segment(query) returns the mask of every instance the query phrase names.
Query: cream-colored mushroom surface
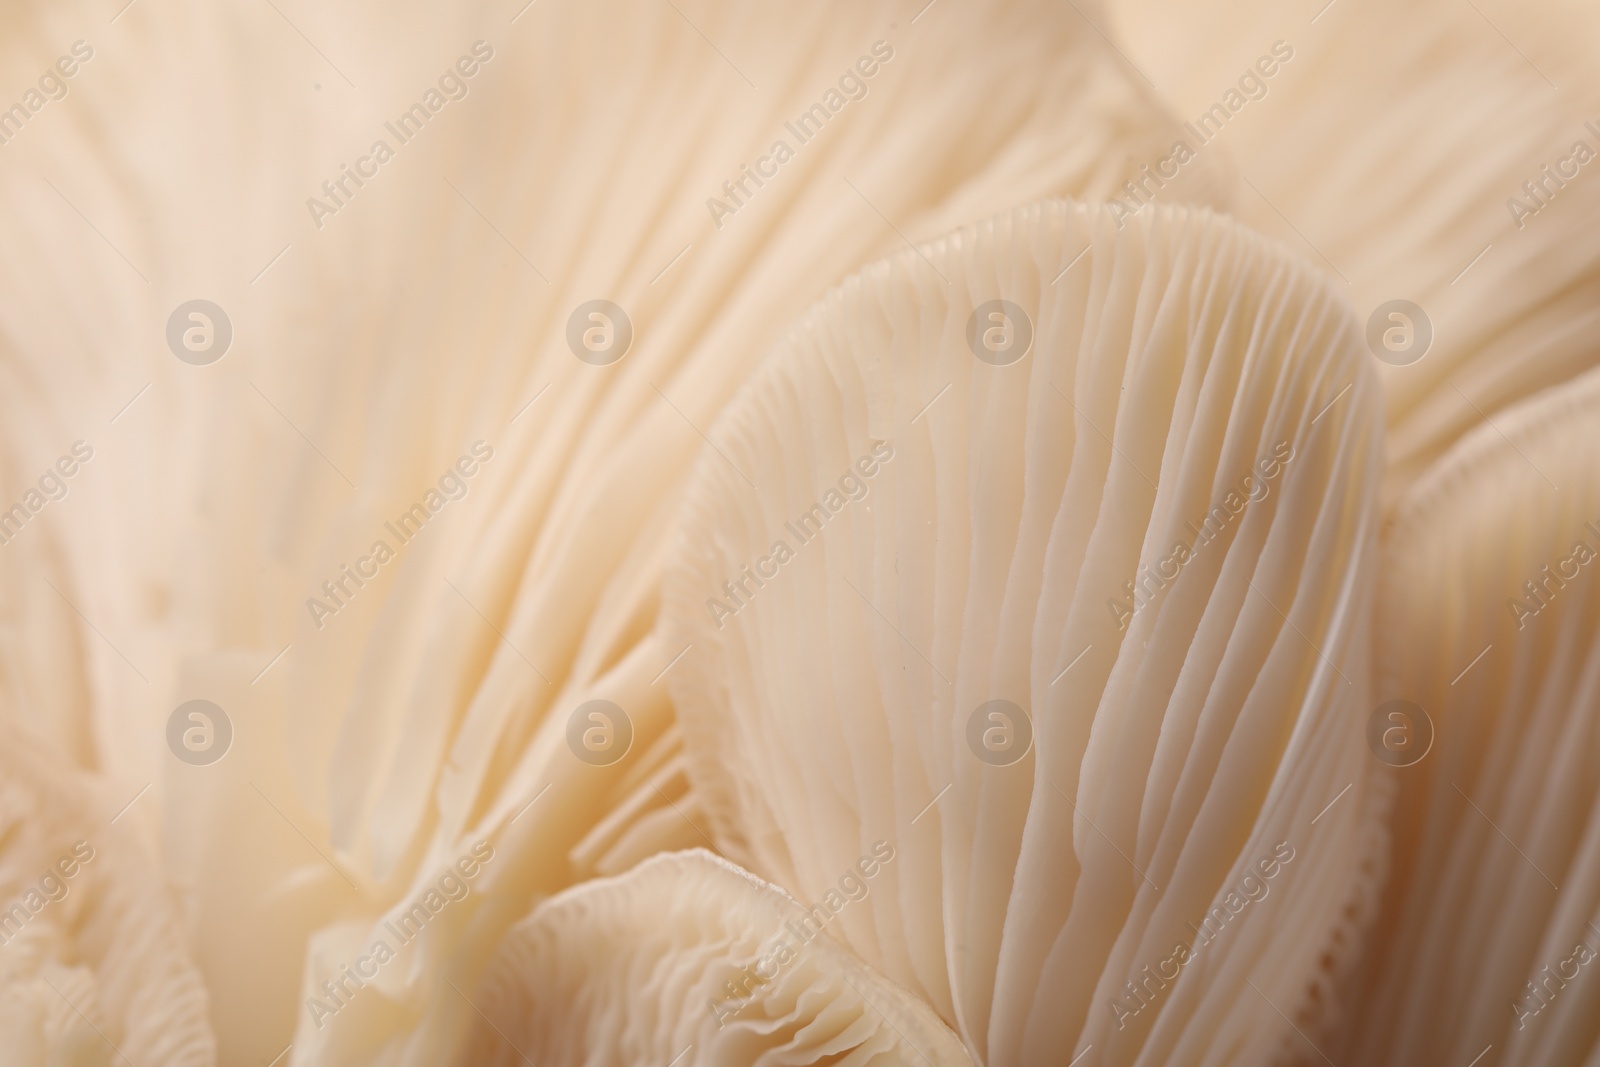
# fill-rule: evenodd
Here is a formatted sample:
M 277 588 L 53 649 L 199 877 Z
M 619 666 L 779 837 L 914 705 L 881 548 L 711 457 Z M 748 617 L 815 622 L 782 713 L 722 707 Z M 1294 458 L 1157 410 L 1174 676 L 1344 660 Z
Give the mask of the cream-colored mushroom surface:
M 676 1063 L 699 1065 L 826 1065 L 966 1067 L 971 1063 L 958 1039 L 921 1000 L 889 983 L 824 934 L 816 917 L 780 889 L 703 850 L 653 856 L 623 876 L 588 882 L 549 899 L 510 931 L 486 974 L 476 1002 L 481 1015 L 458 1063 L 480 1067 L 526 1063 L 649 1064 L 672 1048 Z M 841 875 L 869 894 L 872 878 L 896 853 L 881 841 Z
M 1566 387 L 1538 394 L 1466 437 L 1403 499 L 1388 541 L 1381 595 L 1385 628 L 1377 659 L 1380 722 L 1406 766 L 1395 832 L 1395 875 L 1375 934 L 1372 964 L 1358 980 L 1372 992 L 1345 1057 L 1352 1062 L 1468 1062 L 1492 1044 L 1504 1064 L 1585 1063 L 1600 1053 L 1600 987 L 1589 977 L 1600 955 L 1600 837 L 1595 772 L 1600 756 L 1600 598 L 1591 577 L 1600 560 L 1600 372 L 1591 372 Z
M 1022 209 L 869 268 L 831 293 L 797 325 L 714 430 L 685 505 L 678 552 L 665 580 L 664 644 L 691 649 L 671 681 L 696 787 L 725 851 L 805 899 L 815 899 L 867 841 L 887 836 L 902 855 L 875 896 L 840 917 L 836 933 L 888 976 L 927 997 L 986 1063 L 1055 1062 L 1093 1044 L 1104 1062 L 1188 1062 L 1224 1052 L 1260 1059 L 1299 1039 L 1262 1001 L 1314 1027 L 1376 879 L 1374 762 L 1363 746 L 1377 529 L 1377 386 L 1360 353 L 1357 326 L 1324 279 L 1278 246 L 1207 212 L 1162 209 L 1119 228 L 1111 211 L 1056 202 Z M 1244 882 L 1259 900 L 1250 919 L 1229 927 Z M 1201 948 L 1195 931 L 1219 907 Z
M 401 1046 L 431 1062 L 472 1017 L 427 957 L 364 993 L 394 1010 L 314 1018 L 306 1003 L 451 857 L 486 835 L 500 856 L 451 921 L 495 903 L 467 934 L 485 959 L 500 932 L 542 895 L 658 851 L 704 843 L 662 672 L 676 654 L 653 641 L 661 556 L 700 436 L 793 316 L 861 263 L 995 211 L 1049 195 L 1099 196 L 1175 134 L 1176 123 L 1077 12 L 1037 0 L 991 2 L 919 14 L 892 3 L 792 7 L 723 3 L 471 5 L 397 14 L 386 6 L 135 4 L 116 16 L 47 7 L 13 13 L 19 75 L 57 40 L 88 33 L 96 50 L 61 110 L 47 110 L 6 152 L 25 152 L 30 170 L 0 169 L 5 205 L 28 243 L 7 255 L 21 301 L 5 310 L 13 369 L 14 499 L 36 475 L 34 454 L 94 429 L 106 440 L 59 522 L 48 512 L 0 563 L 20 619 L 5 662 L 43 721 L 28 727 L 133 789 L 153 780 L 149 820 L 168 838 L 167 872 L 186 892 L 223 1030 L 224 1057 L 269 1060 L 293 1040 L 292 1062 L 361 1061 Z M 160 736 L 179 690 L 224 695 L 260 762 L 175 776 Z M 175 304 L 199 294 L 230 310 L 236 338 L 220 362 L 199 368 L 175 360 L 162 333 Z M 607 768 L 582 764 L 566 746 L 567 719 L 590 698 L 625 706 L 636 735 L 629 759 Z M 633 334 L 614 362 L 574 357 L 567 328 L 580 305 L 603 298 L 626 310 Z M 387 127 L 428 92 L 442 108 L 402 142 Z M 1195 167 L 1187 195 L 1222 207 L 1215 173 Z M 426 533 L 402 539 L 387 530 L 420 503 L 429 510 Z M 61 374 L 56 342 L 61 320 L 85 323 Z M 36 270 L 64 218 L 84 229 Z M 396 153 L 370 174 L 375 138 Z
M 313 810 L 327 815 L 330 846 L 377 885 L 362 903 L 376 935 L 382 918 L 430 880 L 432 866 L 480 835 L 495 841 L 501 857 L 461 908 L 473 958 L 484 958 L 500 930 L 539 898 L 578 879 L 657 850 L 703 844 L 662 674 L 678 653 L 653 639 L 660 570 L 685 478 L 716 415 L 796 314 L 861 263 L 993 211 L 1047 195 L 1104 195 L 1135 159 L 1167 142 L 1175 125 L 1072 11 L 1032 2 L 987 4 L 916 22 L 892 7 L 823 7 L 786 13 L 725 2 L 684 11 L 609 4 L 532 9 L 504 47 L 500 107 L 468 112 L 442 135 L 468 159 L 481 159 L 481 145 L 530 138 L 517 170 L 447 171 L 470 204 L 426 174 L 423 224 L 370 235 L 363 202 L 325 222 L 327 238 L 372 269 L 363 289 L 388 306 L 391 278 L 434 277 L 418 264 L 452 263 L 438 299 L 460 313 L 440 316 L 431 304 L 399 309 L 382 354 L 350 364 L 343 352 L 371 345 L 358 318 L 344 341 L 330 334 L 282 388 L 328 416 L 306 432 L 348 444 L 329 455 L 365 492 L 350 495 L 312 451 L 294 452 L 295 480 L 271 519 L 290 546 L 294 626 L 260 643 L 299 642 L 285 665 L 285 724 L 301 742 L 293 758 Z M 322 1024 L 296 1012 L 296 1057 L 356 1063 L 387 1048 L 429 1062 L 473 1019 L 469 1008 L 440 980 L 431 940 L 416 949 L 430 959 L 366 994 L 393 1000 L 395 1012 L 342 1012 Z M 479 439 L 495 454 L 448 520 L 335 616 L 307 614 L 306 599 Z M 577 760 L 567 742 L 570 717 L 594 698 L 616 703 L 633 725 L 631 755 L 601 768 Z M 575 358 L 569 326 L 590 300 L 610 300 L 628 315 L 633 340 L 607 357 Z M 308 997 L 350 957 L 344 922 L 313 936 L 303 992 Z M 766 60 L 746 85 L 694 28 Z M 820 135 L 809 108 L 841 86 L 861 89 Z M 343 412 L 378 398 L 358 440 Z M 1193 195 L 1218 200 L 1197 168 Z M 917 180 L 879 187 L 885 168 Z M 1019 64 L 1036 80 L 1025 92 L 1014 79 Z M 767 184 L 740 178 L 756 166 Z
M 0 909 L 0 1066 L 434 1067 L 481 1057 L 643 1064 L 965 1059 L 984 1065 L 1600 1064 L 1589 977 L 1591 748 L 1587 537 L 1600 282 L 1600 10 L 1586 0 L 1272 0 L 485 0 L 399 5 L 368 0 L 18 0 L 0 7 Z M 688 995 L 759 960 L 763 918 L 796 902 L 823 927 L 800 968 L 763 984 L 759 1025 Z

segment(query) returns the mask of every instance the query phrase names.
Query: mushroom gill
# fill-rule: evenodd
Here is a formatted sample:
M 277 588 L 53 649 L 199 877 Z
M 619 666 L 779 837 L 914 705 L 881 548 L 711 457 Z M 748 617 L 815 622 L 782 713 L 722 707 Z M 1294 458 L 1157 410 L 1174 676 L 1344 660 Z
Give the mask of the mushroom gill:
M 1400 5 L 1360 0 L 1289 7 L 1266 0 L 1116 0 L 1111 9 L 1134 62 L 1158 76 L 1199 155 L 1229 161 L 1238 176 L 1233 205 L 1241 220 L 1284 239 L 1343 282 L 1362 322 L 1393 299 L 1409 301 L 1425 316 L 1432 343 L 1391 357 L 1405 365 L 1378 367 L 1385 390 L 1390 452 L 1386 501 L 1392 502 L 1458 438 L 1497 411 L 1600 363 L 1600 184 L 1594 171 L 1600 152 L 1600 84 L 1591 76 L 1600 44 L 1600 9 L 1585 0 L 1555 0 L 1537 5 L 1419 0 Z
M 283 663 L 282 719 L 305 802 L 365 896 L 355 906 L 371 928 L 429 881 L 435 866 L 481 835 L 501 857 L 461 908 L 466 959 L 484 959 L 510 921 L 579 877 L 662 849 L 707 843 L 680 813 L 697 811 L 688 779 L 634 774 L 636 761 L 670 769 L 682 757 L 663 675 L 679 652 L 655 638 L 661 569 L 674 516 L 705 430 L 788 323 L 821 292 L 863 263 L 991 212 L 1050 195 L 1103 196 L 1152 153 L 1165 150 L 1176 128 L 1075 11 L 1035 0 L 935 7 L 913 25 L 892 6 L 826 5 L 785 11 L 721 1 L 682 7 L 606 3 L 533 6 L 486 72 L 500 106 L 480 108 L 474 96 L 440 133 L 439 159 L 469 204 L 421 167 L 389 188 L 416 208 L 404 229 L 377 225 L 366 193 L 326 224 L 316 247 L 361 277 L 288 276 L 282 285 L 346 285 L 364 299 L 257 382 L 362 490 L 352 492 L 311 449 L 268 454 L 258 481 L 282 490 L 269 500 L 234 470 L 213 479 L 224 512 L 266 516 L 250 534 L 279 565 L 269 600 L 284 609 L 252 639 L 259 646 L 295 645 Z M 361 994 L 393 1009 L 316 1021 L 299 1011 L 295 1057 L 302 1063 L 341 1063 L 386 1053 L 432 1062 L 472 1017 L 437 974 L 439 945 L 429 938 L 403 976 Z M 307 616 L 307 594 L 354 557 L 477 439 L 495 453 L 467 494 L 333 616 Z M 619 705 L 633 724 L 632 752 L 605 767 L 583 763 L 567 742 L 570 718 L 595 698 Z M 631 319 L 633 343 L 611 360 L 586 360 L 571 346 L 568 323 L 594 299 L 613 301 Z M 864 68 L 866 90 L 802 143 L 786 127 Z M 331 927 L 312 942 L 303 998 L 348 962 L 346 934 Z M 720 187 L 768 154 L 777 137 L 796 154 L 733 202 Z M 747 86 L 683 19 L 764 62 Z M 484 144 L 518 144 L 516 167 L 476 169 Z M 1188 172 L 1195 199 L 1215 199 L 1203 165 Z M 712 193 L 738 211 L 707 210 Z
M 1354 978 L 1363 1010 L 1349 1042 L 1348 1062 L 1467 1063 L 1494 1045 L 1497 1064 L 1590 1063 L 1600 1049 L 1600 987 L 1587 977 L 1600 950 L 1600 793 L 1593 773 L 1600 747 L 1600 478 L 1593 458 L 1600 445 L 1600 371 L 1525 400 L 1463 438 L 1402 500 L 1386 539 L 1379 598 L 1375 740 L 1391 757 L 1400 786 L 1394 827 L 1393 880 L 1363 968 Z
M 1017 210 L 870 267 L 831 292 L 791 330 L 713 430 L 684 504 L 678 550 L 664 580 L 663 647 L 691 649 L 670 679 L 695 787 L 724 852 L 807 901 L 873 840 L 890 840 L 900 856 L 865 906 L 851 906 L 829 930 L 890 979 L 927 999 L 983 1063 L 1064 1062 L 1094 1045 L 1098 1063 L 1257 1061 L 1332 1022 L 1329 1000 L 1377 886 L 1384 792 L 1364 743 L 1381 450 L 1377 387 L 1349 312 L 1319 273 L 1266 239 L 1203 210 L 1161 209 L 1119 224 L 1113 210 L 1053 202 Z
M 9 1064 L 109 1065 L 128 1062 L 173 1067 L 209 1067 L 217 1060 L 205 986 L 186 949 L 186 934 L 158 867 L 146 854 L 131 822 L 116 824 L 120 817 L 104 786 L 29 743 L 10 738 L 0 749 L 0 1059 Z
M 876 974 L 819 930 L 809 912 L 786 893 L 705 850 L 657 854 L 622 876 L 586 882 L 545 901 L 507 934 L 476 995 L 477 1022 L 457 1062 L 464 1067 L 511 1067 L 527 1063 L 680 1064 L 684 1067 L 763 1067 L 846 1064 L 856 1067 L 971 1067 L 960 1041 L 923 1002 Z M 892 863 L 894 850 L 881 843 L 842 874 L 865 888 L 885 856 Z

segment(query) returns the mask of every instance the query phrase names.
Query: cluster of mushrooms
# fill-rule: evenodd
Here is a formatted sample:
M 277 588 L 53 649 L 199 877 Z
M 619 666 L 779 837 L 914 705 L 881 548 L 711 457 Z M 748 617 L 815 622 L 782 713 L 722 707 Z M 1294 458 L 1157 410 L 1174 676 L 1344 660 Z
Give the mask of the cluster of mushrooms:
M 1175 0 L 476 0 L 448 5 L 177 0 L 25 0 L 0 15 L 0 413 L 0 1065 L 203 1067 L 854 1065 L 1576 1065 L 1600 1062 L 1600 171 L 1600 16 L 1591 2 Z

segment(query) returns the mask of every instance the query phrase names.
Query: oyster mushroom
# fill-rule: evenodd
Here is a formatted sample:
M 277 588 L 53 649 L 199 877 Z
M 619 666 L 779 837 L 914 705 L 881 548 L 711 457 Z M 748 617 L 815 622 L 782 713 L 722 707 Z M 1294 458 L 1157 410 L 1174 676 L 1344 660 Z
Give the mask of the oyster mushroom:
M 828 296 L 794 328 L 713 431 L 685 503 L 679 550 L 664 580 L 663 645 L 693 649 L 670 678 L 695 787 L 723 852 L 806 900 L 871 839 L 886 836 L 903 857 L 866 904 L 841 916 L 834 933 L 888 978 L 928 999 L 982 1063 L 1064 1062 L 1094 1046 L 1099 1063 L 1193 1062 L 1222 1054 L 1257 1063 L 1324 1024 L 1333 980 L 1348 965 L 1380 871 L 1382 791 L 1363 741 L 1377 525 L 1377 387 L 1348 311 L 1318 272 L 1252 232 L 1205 212 L 1163 209 L 1119 227 L 1113 210 L 1055 202 L 1021 209 L 868 268 Z M 1257 916 L 1221 929 L 1245 905 L 1241 885 L 1262 899 Z
M 394 13 L 368 1 L 304 11 L 175 1 L 120 10 L 69 106 L 50 105 L 1 167 L 0 506 L 29 492 L 37 455 L 103 426 L 102 471 L 0 553 L 0 713 L 27 741 L 0 760 L 0 881 L 31 919 L 0 955 L 0 1049 L 20 1059 L 202 1063 L 214 1058 L 203 992 L 163 885 L 192 888 L 222 1060 L 264 1061 L 295 1032 L 291 1063 L 441 1063 L 468 1034 L 481 1054 L 512 1058 L 463 992 L 490 994 L 508 1034 L 669 1060 L 676 989 L 585 1003 L 579 954 L 656 963 L 696 984 L 751 950 L 751 915 L 793 914 L 785 891 L 828 909 L 823 957 L 872 970 L 860 1002 L 819 969 L 782 978 L 807 1054 L 955 1059 L 1125 1063 L 1426 1056 L 1438 1030 L 1464 1058 L 1483 1035 L 1518 1063 L 1574 1059 L 1593 1050 L 1592 999 L 1564 976 L 1587 908 L 1588 603 L 1578 582 L 1518 594 L 1517 635 L 1550 621 L 1551 638 L 1486 642 L 1471 691 L 1439 683 L 1478 622 L 1435 624 L 1406 600 L 1495 585 L 1519 563 L 1587 567 L 1549 526 L 1587 499 L 1586 471 L 1559 449 L 1582 441 L 1592 382 L 1521 403 L 1593 365 L 1595 184 L 1546 176 L 1592 107 L 1593 12 L 1569 0 L 1521 16 L 1513 45 L 1484 13 L 1433 0 L 1393 13 L 1353 0 L 1322 10 L 1272 99 L 1191 160 L 1161 200 L 1232 207 L 1347 278 L 1356 308 L 1408 295 L 1433 312 L 1438 351 L 1417 366 L 1382 371 L 1391 455 L 1378 458 L 1378 394 L 1353 321 L 1305 263 L 1206 213 L 1036 206 L 917 245 L 1041 197 L 1116 198 L 1183 134 L 1102 33 L 1100 5 L 1018 0 L 920 6 L 595 3 Z M 158 737 L 175 681 L 226 677 L 242 691 L 283 662 L 250 700 L 251 729 L 285 750 L 250 766 L 297 786 L 289 848 L 259 845 L 229 820 L 262 791 L 231 763 L 209 777 L 167 777 Z M 374 101 L 411 99 L 437 74 L 441 39 L 495 61 L 379 182 L 307 217 L 305 195 L 371 141 Z M 284 999 L 310 1000 L 482 834 L 498 859 L 349 1010 L 288 1016 Z M 308 600 L 480 440 L 498 462 L 331 621 Z M 58 903 L 29 871 L 101 813 L 59 759 L 153 791 Z M 1442 710 L 1434 762 L 1391 775 L 1362 752 L 1367 712 L 1393 687 Z M 201 378 L 157 342 L 173 303 L 204 286 L 236 315 L 241 348 Z M 28 3 L 0 12 L 0 68 L 31 82 L 38 59 L 84 33 L 76 7 Z M 567 340 L 573 310 L 600 296 L 627 305 L 636 340 L 616 363 L 585 359 Z M 568 731 L 592 699 L 627 707 L 633 743 L 616 762 L 586 762 Z M 650 934 L 655 892 L 674 897 L 681 938 L 654 957 L 588 921 L 603 912 Z M 880 834 L 901 850 L 867 899 L 841 895 L 837 872 Z M 1235 28 L 1204 3 L 1167 14 L 1191 57 Z M 1561 482 L 1546 513 L 1481 420 Z M 1379 481 L 1402 518 L 1386 571 L 1373 556 Z M 829 116 L 769 173 L 774 135 L 820 104 Z M 1507 223 L 1501 198 L 1533 175 L 1554 195 Z M 702 856 L 648 857 L 702 843 L 721 848 L 783 891 Z M 690 547 L 668 567 L 670 537 L 705 436 L 685 525 Z M 1216 100 L 1204 70 L 1179 87 L 1177 115 Z M 363 92 L 338 90 L 315 36 L 358 73 Z M 900 1045 L 869 1010 L 879 998 L 924 1041 Z M 1397 877 L 1374 939 L 1363 936 L 1388 861 Z M 157 875 L 128 823 L 165 830 Z M 908 246 L 854 278 L 783 335 L 825 285 Z M 649 1008 L 654 1024 L 608 1031 L 617 1004 Z M 776 339 L 776 360 L 709 430 Z M 1554 105 L 1524 91 L 1548 74 L 1568 86 Z M 1463 474 L 1487 476 L 1499 496 L 1467 502 Z M 812 524 L 779 559 L 773 525 Z M 720 1029 L 703 1046 L 740 1058 Z M 1529 905 L 1502 920 L 1496 893 Z
M 396 17 L 380 4 L 243 9 L 181 1 L 120 11 L 69 104 L 0 181 L 0 211 L 16 241 L 5 251 L 7 386 L 6 458 L 85 424 L 100 425 L 151 384 L 116 425 L 115 472 L 90 513 L 23 547 L 60 568 L 93 602 L 61 603 L 9 549 L 0 571 L 28 623 L 4 633 L 6 661 L 42 710 L 40 731 L 77 760 L 137 785 L 162 775 L 158 737 L 172 680 L 206 672 L 247 685 L 272 662 L 251 715 L 262 734 L 287 740 L 274 776 L 296 781 L 295 828 L 337 863 L 258 849 L 250 876 L 196 880 L 204 914 L 240 917 L 208 960 L 220 1015 L 261 1024 L 228 1055 L 271 1057 L 293 1035 L 261 1001 L 283 996 L 248 959 L 308 953 L 308 997 L 341 930 L 311 931 L 354 909 L 373 925 L 481 829 L 506 845 L 495 905 L 470 935 L 482 956 L 533 900 L 595 870 L 617 870 L 653 850 L 700 842 L 679 743 L 658 673 L 676 654 L 652 639 L 664 539 L 700 436 L 787 320 L 860 263 L 994 210 L 1048 195 L 1104 196 L 1141 159 L 1168 146 L 1177 127 L 1078 13 L 1038 0 L 943 6 L 914 17 L 897 5 L 826 4 L 793 11 L 734 3 L 537 5 L 516 18 L 487 2 Z M 440 48 L 468 48 L 481 35 L 496 52 L 470 90 L 333 216 L 308 217 L 307 196 L 381 132 L 375 101 L 414 99 L 437 75 Z M 490 476 L 332 620 L 308 617 L 305 604 L 480 436 L 498 451 Z M 390 1039 L 428 1061 L 468 1019 L 431 964 L 417 966 L 400 989 L 367 994 L 399 1005 L 371 1033 L 346 1013 L 330 1024 L 366 1052 Z M 575 765 L 562 735 L 566 716 L 585 699 L 622 694 L 635 722 L 638 758 L 666 774 Z M 200 294 L 228 309 L 238 333 L 232 353 L 210 368 L 181 366 L 158 340 L 175 302 Z M 753 197 L 744 174 L 793 120 L 836 91 L 863 55 L 880 57 L 865 90 Z M 599 296 L 623 302 L 638 328 L 634 349 L 609 369 L 578 362 L 564 340 L 572 309 Z M 6 70 L 81 34 L 77 10 L 26 4 L 6 11 Z M 185 839 L 175 850 L 184 874 L 232 868 L 232 849 Z M 217 796 L 160 785 L 155 824 L 179 823 Z M 153 681 L 122 685 L 127 666 L 83 627 L 94 618 Z M 260 919 L 261 884 L 302 925 L 304 937 Z M 59 235 L 74 206 L 103 231 L 65 249 Z M 317 1062 L 320 1033 L 302 1010 L 294 1062 Z M 706 208 L 728 179 L 746 181 L 734 218 Z M 1185 196 L 1220 204 L 1213 174 L 1193 167 Z M 54 175 L 67 203 L 38 179 Z
M 620 877 L 589 881 L 547 900 L 509 931 L 473 999 L 479 1017 L 457 1063 L 474 1067 L 544 1063 L 650 1064 L 711 1065 L 841 1064 L 970 1067 L 965 1048 L 926 1004 L 890 983 L 818 930 L 809 912 L 788 894 L 704 850 L 655 855 Z
M 276 596 L 295 626 L 258 643 L 296 646 L 283 665 L 283 713 L 308 808 L 326 813 L 328 845 L 372 884 L 362 908 L 372 925 L 477 835 L 492 840 L 503 860 L 463 906 L 471 958 L 484 958 L 510 920 L 580 876 L 659 849 L 705 843 L 687 778 L 630 777 L 635 757 L 668 766 L 681 756 L 662 673 L 679 653 L 653 636 L 667 537 L 702 434 L 782 329 L 815 295 L 863 262 L 996 209 L 1047 195 L 1103 195 L 1136 160 L 1169 144 L 1173 126 L 1076 13 L 1032 1 L 934 9 L 913 26 L 885 8 L 826 6 L 778 16 L 737 3 L 684 7 L 685 16 L 733 57 L 762 57 L 752 90 L 670 6 L 533 7 L 485 70 L 503 107 L 462 110 L 439 142 L 472 161 L 490 144 L 523 144 L 526 168 L 449 171 L 468 203 L 428 175 L 410 226 L 368 231 L 387 216 L 357 198 L 320 232 L 331 252 L 366 265 L 365 291 L 382 295 L 384 314 L 327 331 L 280 382 L 262 382 L 363 491 L 352 495 L 309 449 L 268 459 L 267 483 L 291 486 L 273 517 L 294 597 Z M 374 1026 L 347 1012 L 319 1027 L 300 1013 L 296 1062 L 326 1062 L 319 1050 L 399 1048 L 426 1061 L 448 1047 L 472 1016 L 441 981 L 432 943 L 401 989 L 367 992 L 396 1006 Z M 476 439 L 496 452 L 464 499 L 334 617 L 306 615 L 306 594 L 348 562 Z M 578 762 L 566 741 L 570 716 L 591 699 L 613 700 L 632 720 L 634 756 L 602 769 Z M 566 337 L 575 308 L 598 297 L 620 304 L 634 325 L 632 347 L 604 367 L 577 358 Z M 784 130 L 868 55 L 891 53 L 857 99 L 802 145 Z M 707 212 L 706 197 L 785 135 L 797 154 L 731 217 Z M 345 962 L 340 934 L 312 949 L 306 997 Z M 387 295 L 424 278 L 463 321 Z M 608 47 L 582 60 L 572 42 L 604 38 Z M 1212 200 L 1204 168 L 1194 169 L 1192 196 Z M 1014 77 L 1019 64 L 1038 76 L 1025 90 Z M 448 279 L 417 268 L 449 261 Z M 346 360 L 344 349 L 385 356 Z M 509 237 L 518 255 L 472 209 Z M 441 379 L 440 352 L 455 354 Z
M 1360 1011 L 1345 1057 L 1352 1062 L 1467 1062 L 1492 1045 L 1497 1064 L 1586 1063 L 1600 1046 L 1596 983 L 1587 976 L 1600 956 L 1600 824 L 1593 770 L 1600 741 L 1600 607 L 1594 573 L 1600 566 L 1600 481 L 1593 460 L 1600 437 L 1600 372 L 1525 400 L 1466 436 L 1404 496 L 1385 540 L 1376 695 L 1394 746 L 1400 790 L 1394 830 L 1393 877 L 1363 970 L 1354 977 Z

